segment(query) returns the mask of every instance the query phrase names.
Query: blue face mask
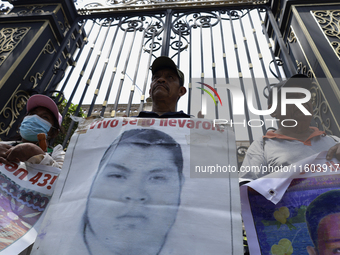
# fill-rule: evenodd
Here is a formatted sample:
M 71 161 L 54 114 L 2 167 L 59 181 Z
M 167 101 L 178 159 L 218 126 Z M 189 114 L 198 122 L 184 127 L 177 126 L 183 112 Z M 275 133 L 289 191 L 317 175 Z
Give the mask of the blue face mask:
M 21 137 L 28 141 L 35 142 L 39 141 L 38 140 L 37 135 L 40 133 L 45 133 L 47 138 L 47 134 L 52 126 L 49 122 L 43 119 L 37 115 L 29 115 L 31 116 L 26 116 L 22 122 L 20 127 L 19 129 Z

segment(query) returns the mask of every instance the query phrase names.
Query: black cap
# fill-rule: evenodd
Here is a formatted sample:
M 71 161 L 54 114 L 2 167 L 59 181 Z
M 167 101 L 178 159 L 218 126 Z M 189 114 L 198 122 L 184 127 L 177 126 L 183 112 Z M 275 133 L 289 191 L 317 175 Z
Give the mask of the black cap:
M 171 58 L 165 56 L 161 56 L 157 58 L 156 58 L 153 63 L 151 67 L 151 70 L 153 75 L 158 71 L 163 69 L 168 68 L 172 69 L 176 71 L 180 80 L 180 86 L 183 86 L 184 82 L 184 75 L 177 67 Z
M 268 106 L 272 104 L 272 88 L 274 87 L 278 88 L 278 94 L 282 87 L 295 87 L 304 88 L 310 90 L 312 86 L 311 79 L 307 76 L 303 74 L 296 74 L 294 75 L 288 79 L 280 82 L 271 86 L 269 90 L 268 102 Z

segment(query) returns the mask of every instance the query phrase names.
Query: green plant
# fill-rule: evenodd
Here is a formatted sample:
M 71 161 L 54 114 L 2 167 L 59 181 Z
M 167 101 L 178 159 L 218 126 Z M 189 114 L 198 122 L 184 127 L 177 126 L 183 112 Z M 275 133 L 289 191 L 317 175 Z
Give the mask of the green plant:
M 78 105 L 76 104 L 71 103 L 63 120 L 61 130 L 59 134 L 55 140 L 54 141 L 53 146 L 55 146 L 58 144 L 63 144 L 64 139 L 66 138 L 67 132 L 69 128 L 72 121 L 71 117 L 69 116 L 74 116 Z M 60 114 L 61 113 L 63 113 L 65 108 L 66 108 L 68 102 L 65 98 L 58 106 Z M 85 115 L 82 110 L 81 106 L 78 114 L 77 117 L 85 117 Z M 78 123 L 76 121 L 72 129 L 71 136 L 77 128 L 78 127 Z M 67 147 L 63 149 L 65 149 L 68 147 L 66 146 Z M 68 146 L 68 141 L 67 144 Z

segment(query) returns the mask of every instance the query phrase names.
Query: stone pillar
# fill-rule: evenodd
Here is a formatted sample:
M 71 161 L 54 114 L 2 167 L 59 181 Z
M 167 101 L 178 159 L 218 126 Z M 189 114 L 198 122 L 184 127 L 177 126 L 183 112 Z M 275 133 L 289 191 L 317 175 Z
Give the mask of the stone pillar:
M 340 40 L 340 5 L 339 1 L 309 1 L 285 0 L 283 1 L 273 1 L 271 8 L 278 24 L 289 52 L 291 59 L 295 64 L 298 73 L 303 73 L 313 78 L 314 85 L 312 91 L 312 97 L 314 101 L 314 124 L 329 134 L 340 135 Z M 276 46 L 276 53 L 282 58 L 280 49 Z M 269 26 L 269 32 L 272 32 Z
M 32 95 L 37 93 L 51 96 L 68 65 L 73 64 L 72 56 L 77 47 L 81 47 L 84 39 L 85 34 L 80 29 L 77 18 L 78 17 L 74 6 L 72 0 L 12 0 L 11 4 L 15 7 L 10 10 L 5 10 L 0 13 L 0 138 L 3 140 L 15 135 L 18 124 L 26 113 L 25 106 L 28 98 Z

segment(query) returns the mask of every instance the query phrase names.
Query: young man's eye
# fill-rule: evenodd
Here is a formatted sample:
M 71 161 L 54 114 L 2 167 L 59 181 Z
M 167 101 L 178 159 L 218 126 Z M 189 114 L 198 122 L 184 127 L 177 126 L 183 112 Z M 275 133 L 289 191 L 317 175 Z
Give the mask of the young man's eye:
M 160 175 L 154 175 L 156 176 L 152 176 L 151 175 L 150 180 L 155 181 L 166 181 L 167 180 L 166 176 Z
M 108 176 L 109 178 L 120 179 L 126 179 L 126 177 L 124 175 L 120 174 L 109 174 Z

